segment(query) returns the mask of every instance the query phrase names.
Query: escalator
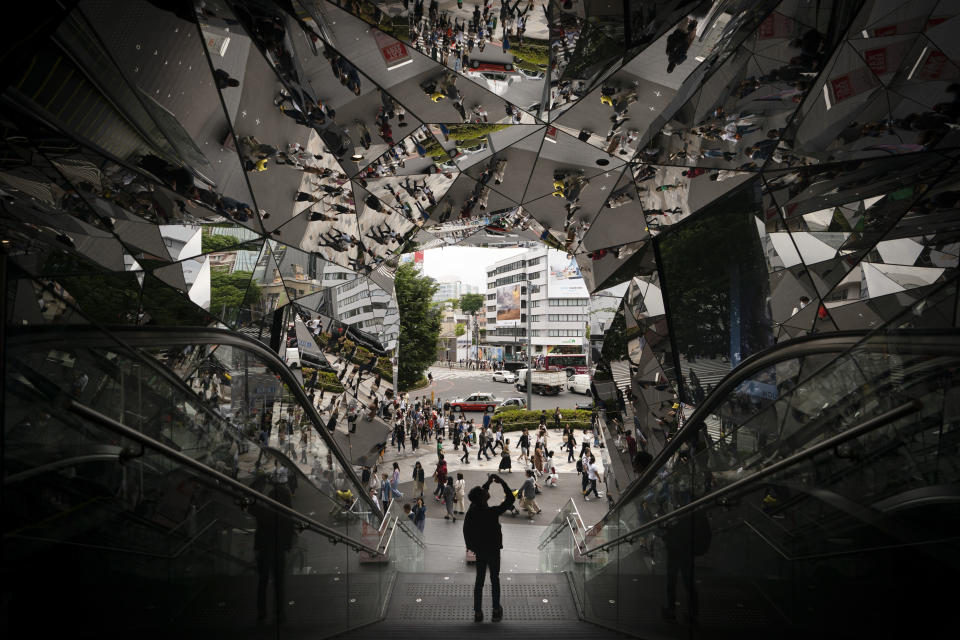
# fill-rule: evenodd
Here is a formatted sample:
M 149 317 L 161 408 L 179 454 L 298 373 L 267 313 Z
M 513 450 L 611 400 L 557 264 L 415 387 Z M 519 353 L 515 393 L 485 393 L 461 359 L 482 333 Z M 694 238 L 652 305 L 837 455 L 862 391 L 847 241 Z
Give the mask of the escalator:
M 815 338 L 804 341 L 815 356 L 795 347 L 789 360 L 766 354 L 760 368 L 746 362 L 717 387 L 723 393 L 706 399 L 598 525 L 584 527 L 571 500 L 541 539 L 541 570 L 568 575 L 584 619 L 643 638 L 744 637 L 866 637 L 872 634 L 904 633 L 946 636 L 950 578 L 960 569 L 960 467 L 958 455 L 960 380 L 960 334 L 901 331 L 862 335 L 840 349 L 824 349 Z M 766 393 L 754 394 L 760 380 Z
M 200 396 L 178 370 L 93 329 L 78 329 L 69 338 L 41 330 L 8 335 L 5 359 L 3 536 L 5 627 L 11 637 L 68 635 L 75 637 L 181 636 L 325 637 L 380 619 L 398 570 L 417 571 L 423 557 L 423 540 L 394 502 L 381 511 L 360 491 L 358 479 L 304 405 L 296 413 L 318 438 L 309 449 L 292 458 L 284 448 L 252 441 L 218 411 L 218 398 Z M 278 402 L 296 403 L 306 398 L 277 387 Z M 254 344 L 261 370 L 278 366 Z

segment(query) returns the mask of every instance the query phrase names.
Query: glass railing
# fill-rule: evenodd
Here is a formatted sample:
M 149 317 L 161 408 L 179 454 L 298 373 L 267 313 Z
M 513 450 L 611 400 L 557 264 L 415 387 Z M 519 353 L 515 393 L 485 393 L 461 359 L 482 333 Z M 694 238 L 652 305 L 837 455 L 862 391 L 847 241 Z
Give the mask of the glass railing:
M 5 601 L 24 604 L 6 616 L 12 628 L 31 628 L 42 633 L 102 634 L 104 619 L 121 630 L 151 634 L 172 632 L 190 637 L 240 632 L 258 637 L 326 636 L 378 620 L 383 615 L 396 572 L 423 568 L 423 538 L 394 504 L 383 514 L 360 489 L 356 476 L 332 441 L 320 429 L 316 411 L 292 377 L 259 352 L 234 346 L 176 347 L 182 357 L 165 363 L 147 348 L 133 348 L 97 329 L 76 327 L 69 334 L 52 328 L 8 334 L 4 375 L 4 493 Z M 250 395 L 258 393 L 260 414 L 274 418 L 255 421 L 269 437 L 252 440 L 236 408 L 250 406 Z M 44 616 L 34 604 L 52 596 L 69 601 L 59 616 Z
M 595 623 L 645 637 L 693 637 L 699 634 L 763 637 L 796 629 L 799 635 L 861 636 L 886 624 L 926 629 L 939 625 L 948 599 L 940 588 L 960 558 L 956 450 L 960 427 L 954 405 L 960 383 L 960 358 L 954 336 L 944 335 L 936 342 L 892 340 L 883 348 L 864 343 L 818 367 L 755 410 L 744 410 L 717 437 L 703 424 L 680 432 L 683 440 L 639 494 L 619 504 L 591 530 L 572 527 L 565 508 L 540 540 L 542 570 L 567 572 L 580 599 L 581 615 Z M 875 611 L 910 611 L 903 616 L 876 618 Z
M 334 527 L 346 516 L 342 508 L 344 500 L 363 502 L 366 513 L 377 512 L 367 493 L 359 490 L 359 478 L 323 425 L 323 417 L 288 369 L 267 357 L 270 352 L 257 343 L 242 346 L 211 343 L 191 344 L 197 332 L 167 330 L 158 335 L 118 331 L 134 344 L 127 345 L 93 328 L 75 328 L 69 336 L 48 328 L 34 328 L 10 337 L 8 372 L 15 382 L 71 397 L 225 473 L 248 483 L 261 474 L 288 478 L 295 496 L 310 500 L 308 513 Z M 34 457 L 44 455 L 43 443 L 25 442 Z M 146 346 L 166 339 L 174 343 L 172 347 Z M 56 459 L 59 453 L 51 449 L 48 453 Z M 241 337 L 232 338 L 240 344 L 246 341 Z
M 112 636 L 112 629 L 128 634 L 222 637 L 234 633 L 256 637 L 324 637 L 381 619 L 397 571 L 423 567 L 423 544 L 415 527 L 398 517 L 399 505 L 391 505 L 385 517 L 344 504 L 336 527 L 321 519 L 324 513 L 304 502 L 302 491 L 292 492 L 289 480 L 274 474 L 258 474 L 251 485 L 209 467 L 202 461 L 72 399 L 43 393 L 15 376 L 8 377 L 5 409 L 8 441 L 18 431 L 32 433 L 36 443 L 69 443 L 59 461 L 45 449 L 44 466 L 29 465 L 30 447 L 6 448 L 4 490 L 5 601 L 18 603 L 7 615 L 9 628 L 29 628 L 45 637 L 60 633 Z M 56 616 L 44 615 L 42 603 L 51 597 L 63 602 Z M 10 419 L 22 413 L 33 413 L 30 423 Z M 44 398 L 51 411 L 40 412 Z

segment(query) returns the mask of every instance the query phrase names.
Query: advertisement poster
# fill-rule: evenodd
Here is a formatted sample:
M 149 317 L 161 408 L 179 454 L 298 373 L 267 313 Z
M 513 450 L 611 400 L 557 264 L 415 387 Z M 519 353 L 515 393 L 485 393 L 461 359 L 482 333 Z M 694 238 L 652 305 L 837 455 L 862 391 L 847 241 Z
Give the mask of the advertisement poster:
M 581 272 L 575 258 L 559 251 L 549 251 L 548 256 L 549 275 L 548 284 L 548 290 L 550 298 L 585 298 L 589 297 Z
M 845 74 L 830 78 L 828 85 L 831 90 L 833 104 L 837 103 L 872 90 L 881 85 L 879 81 L 870 69 L 863 67 L 858 67 Z
M 413 61 L 405 45 L 401 42 L 381 32 L 374 30 L 373 33 L 374 38 L 383 58 L 388 71 L 392 70 L 410 63 Z
M 496 291 L 497 309 L 496 323 L 498 327 L 515 327 L 520 325 L 521 315 L 521 286 L 519 283 L 498 287 Z

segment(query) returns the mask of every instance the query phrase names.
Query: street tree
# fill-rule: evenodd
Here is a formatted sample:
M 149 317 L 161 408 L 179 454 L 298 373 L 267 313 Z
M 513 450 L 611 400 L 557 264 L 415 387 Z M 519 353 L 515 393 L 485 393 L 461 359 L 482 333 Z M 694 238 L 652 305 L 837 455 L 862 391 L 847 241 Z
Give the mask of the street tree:
M 404 391 L 414 386 L 423 376 L 425 371 L 436 358 L 438 337 L 440 332 L 441 316 L 440 311 L 436 305 L 431 304 L 431 300 L 437 289 L 436 283 L 430 278 L 421 274 L 419 270 L 410 263 L 401 263 L 398 267 L 395 279 L 395 289 L 400 318 L 398 377 L 399 391 Z
M 484 307 L 485 303 L 485 297 L 481 294 L 473 293 L 469 293 L 462 296 L 460 300 L 460 309 L 466 314 L 472 314 Z

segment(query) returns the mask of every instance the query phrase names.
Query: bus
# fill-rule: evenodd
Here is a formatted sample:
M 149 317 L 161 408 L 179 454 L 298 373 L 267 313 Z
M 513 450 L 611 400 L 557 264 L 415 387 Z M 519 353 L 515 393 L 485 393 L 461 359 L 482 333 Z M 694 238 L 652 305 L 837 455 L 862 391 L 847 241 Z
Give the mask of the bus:
M 558 370 L 565 371 L 569 377 L 576 374 L 584 374 L 588 373 L 586 354 L 548 354 L 543 356 L 544 360 L 542 368 L 549 371 L 554 371 Z

